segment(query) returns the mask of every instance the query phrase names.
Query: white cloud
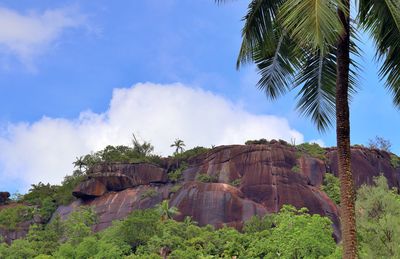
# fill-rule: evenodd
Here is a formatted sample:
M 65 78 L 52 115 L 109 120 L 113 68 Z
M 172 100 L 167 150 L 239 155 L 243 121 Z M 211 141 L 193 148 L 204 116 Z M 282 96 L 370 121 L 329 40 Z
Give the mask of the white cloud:
M 16 55 L 20 61 L 31 69 L 33 65 L 33 58 L 41 54 L 58 39 L 64 30 L 68 28 L 75 28 L 83 25 L 85 18 L 76 9 L 72 8 L 49 9 L 41 13 L 33 12 L 22 14 L 10 9 L 0 7 L 0 40 L 1 52 L 9 54 Z
M 169 145 L 177 138 L 183 139 L 188 149 L 195 146 L 206 146 L 226 144 L 241 144 L 250 139 L 268 138 L 282 139 L 289 140 L 294 137 L 298 143 L 303 142 L 303 135 L 290 127 L 286 119 L 268 115 L 258 115 L 247 112 L 239 105 L 230 102 L 220 96 L 204 90 L 191 88 L 181 84 L 160 85 L 148 83 L 134 85 L 130 88 L 115 89 L 108 110 L 101 114 L 97 114 L 89 111 L 82 112 L 78 119 L 72 120 L 45 117 L 34 123 L 9 124 L 0 136 L 0 181 L 7 182 L 13 179 L 23 182 L 26 188 L 30 183 L 44 182 L 59 183 L 66 174 L 72 172 L 72 163 L 75 157 L 104 148 L 108 144 L 130 145 L 133 131 L 143 140 L 150 141 L 155 147 L 157 154 L 168 155 L 174 151 Z

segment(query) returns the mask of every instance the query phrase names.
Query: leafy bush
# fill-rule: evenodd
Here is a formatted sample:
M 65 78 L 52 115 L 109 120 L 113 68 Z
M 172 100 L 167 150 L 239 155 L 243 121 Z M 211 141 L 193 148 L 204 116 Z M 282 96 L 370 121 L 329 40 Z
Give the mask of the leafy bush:
M 400 258 L 400 248 L 399 244 L 400 240 L 400 197 L 395 189 L 391 191 L 384 176 L 374 178 L 375 186 L 371 186 L 363 185 L 358 191 L 356 204 L 357 228 L 360 252 L 359 252 L 360 258 Z
M 16 230 L 18 226 L 19 223 L 33 219 L 33 208 L 22 204 L 17 204 L 11 207 L 7 207 L 0 210 L 0 228 L 6 229 L 9 230 Z
M 218 181 L 218 176 L 209 175 L 205 173 L 201 173 L 197 175 L 196 180 L 200 182 L 207 183 L 217 183 Z
M 181 185 L 173 185 L 175 186 L 171 187 L 170 191 L 171 193 L 175 193 L 183 186 Z
M 400 165 L 400 157 L 399 157 L 396 155 L 395 154 L 391 154 L 391 164 L 395 169 L 399 167 Z
M 210 149 L 204 147 L 198 146 L 180 153 L 175 154 L 174 157 L 175 158 L 179 161 L 186 161 L 191 158 L 207 153 Z
M 141 198 L 141 199 L 150 198 L 154 197 L 158 195 L 158 192 L 153 188 L 151 188 L 146 190 L 142 193 Z
M 97 215 L 91 207 L 81 207 L 81 208 L 71 213 L 68 217 L 64 224 L 65 229 L 64 234 L 67 241 L 73 245 L 80 243 L 85 237 L 91 235 L 92 231 L 91 227 L 97 222 Z
M 325 173 L 324 179 L 323 181 L 323 185 L 321 186 L 321 190 L 325 192 L 331 200 L 335 202 L 338 206 L 340 203 L 340 183 L 339 179 L 332 174 L 328 173 Z
M 188 166 L 187 163 L 183 162 L 178 168 L 168 173 L 168 179 L 172 182 L 177 182 L 181 180 L 182 178 L 183 171 L 187 169 Z
M 72 202 L 75 198 L 72 194 L 73 189 L 81 182 L 87 177 L 85 172 L 79 170 L 75 170 L 72 175 L 69 175 L 65 176 L 63 181 L 61 185 L 57 187 L 56 192 L 54 196 L 54 200 L 55 200 L 57 205 L 66 205 Z
M 295 173 L 300 173 L 301 171 L 300 167 L 297 165 L 296 165 L 292 167 L 291 171 Z
M 239 178 L 237 179 L 236 179 L 232 181 L 231 181 L 230 185 L 235 186 L 233 187 L 237 187 L 240 186 L 241 182 L 241 179 Z
M 295 146 L 300 154 L 305 153 L 311 156 L 322 160 L 326 160 L 326 153 L 325 149 L 321 147 L 316 143 L 305 143 Z
M 227 226 L 217 230 L 210 226 L 200 227 L 194 222 L 188 218 L 183 222 L 179 222 L 163 217 L 164 221 L 160 221 L 160 215 L 155 209 L 147 210 L 135 210 L 126 219 L 114 222 L 112 226 L 96 234 L 91 231 L 90 226 L 96 221 L 89 209 L 74 212 L 66 222 L 56 220 L 51 223 L 52 227 L 42 228 L 38 226 L 33 227 L 26 238 L 14 242 L 12 246 L 0 243 L 0 258 L 7 258 L 59 258 L 160 258 L 161 253 L 172 259 L 213 258 L 276 258 L 278 254 L 283 258 L 324 258 L 328 256 L 340 256 L 340 252 L 333 241 L 331 223 L 329 219 L 316 215 L 308 215 L 305 209 L 297 210 L 291 206 L 284 206 L 278 214 L 268 215 L 262 218 L 254 217 L 245 224 L 243 233 Z M 59 223 L 65 230 L 57 231 Z M 166 207 L 162 211 L 170 210 L 172 208 Z
M 269 141 L 264 138 L 257 140 L 247 140 L 245 143 L 245 145 L 252 145 L 265 144 L 269 144 Z

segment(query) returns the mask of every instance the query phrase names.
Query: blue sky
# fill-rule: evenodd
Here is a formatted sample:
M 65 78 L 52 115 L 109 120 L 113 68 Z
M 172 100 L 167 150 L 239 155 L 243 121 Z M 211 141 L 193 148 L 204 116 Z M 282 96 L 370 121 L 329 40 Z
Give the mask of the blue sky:
M 40 181 L 56 183 L 72 170 L 71 164 L 75 157 L 100 148 L 107 144 L 129 144 L 130 133 L 135 132 L 141 137 L 154 143 L 160 154 L 167 155 L 171 153 L 167 148 L 174 138 L 182 138 L 188 146 L 238 143 L 247 138 L 266 137 L 297 138 L 297 142 L 315 140 L 321 141 L 327 146 L 335 145 L 335 129 L 321 135 L 307 118 L 301 117 L 295 110 L 295 92 L 273 102 L 268 101 L 255 86 L 258 77 L 253 66 L 244 67 L 238 71 L 234 68 L 240 41 L 241 19 L 245 13 L 247 1 L 234 1 L 218 6 L 211 0 L 181 0 L 111 1 L 19 1 L 5 0 L 0 5 L 0 56 L 0 177 L 0 189 L 25 191 L 29 184 Z M 390 139 L 393 152 L 400 153 L 400 140 L 396 134 L 400 125 L 400 112 L 393 107 L 391 99 L 378 77 L 378 64 L 373 61 L 374 53 L 372 41 L 362 35 L 363 54 L 361 59 L 360 88 L 351 105 L 351 131 L 352 143 L 365 144 L 376 135 Z M 186 103 L 178 98 L 190 100 Z

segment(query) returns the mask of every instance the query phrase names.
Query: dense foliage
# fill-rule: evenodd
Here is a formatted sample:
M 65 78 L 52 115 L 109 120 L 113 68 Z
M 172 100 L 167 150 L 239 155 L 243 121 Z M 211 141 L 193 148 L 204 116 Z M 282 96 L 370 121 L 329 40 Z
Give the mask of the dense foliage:
M 207 153 L 210 149 L 204 147 L 198 146 L 191 149 L 189 149 L 180 153 L 175 153 L 173 157 L 179 161 L 187 161 L 187 160 L 196 156 L 201 155 Z
M 302 155 L 303 154 L 305 153 L 311 156 L 322 160 L 326 160 L 326 153 L 325 149 L 321 147 L 316 143 L 303 143 L 296 146 L 297 151 L 298 149 L 298 154 Z
M 60 221 L 58 217 L 45 227 L 33 225 L 27 237 L 16 241 L 11 245 L 0 244 L 0 258 L 148 258 L 162 258 L 163 253 L 172 259 L 213 258 L 276 258 L 340 258 L 336 245 L 332 237 L 332 227 L 329 219 L 318 215 L 310 215 L 306 213 L 306 209 L 297 210 L 290 206 L 284 206 L 279 214 L 262 217 L 254 217 L 246 223 L 243 233 L 228 227 L 216 230 L 210 226 L 200 227 L 188 217 L 181 223 L 170 219 L 169 213 L 176 213 L 175 208 L 169 208 L 166 201 L 155 209 L 134 211 L 125 220 L 114 222 L 113 226 L 99 233 L 93 233 L 90 228 L 96 221 L 93 211 L 89 208 L 76 211 L 71 214 L 68 220 Z
M 335 202 L 338 206 L 340 203 L 340 184 L 339 179 L 332 174 L 328 173 L 325 173 L 324 177 L 323 184 L 321 187 L 321 190 L 325 192 L 331 200 Z
M 356 204 L 358 235 L 359 235 L 360 257 L 364 258 L 400 258 L 400 197 L 397 189 L 391 189 L 389 188 L 385 177 L 381 176 L 374 179 L 375 186 L 363 186 L 359 189 Z

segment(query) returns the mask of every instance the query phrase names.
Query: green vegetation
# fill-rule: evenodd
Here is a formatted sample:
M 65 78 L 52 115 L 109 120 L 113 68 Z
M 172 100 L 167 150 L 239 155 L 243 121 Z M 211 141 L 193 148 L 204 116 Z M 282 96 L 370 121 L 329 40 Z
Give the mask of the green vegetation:
M 178 154 L 183 152 L 184 150 L 184 148 L 183 148 L 185 145 L 183 140 L 177 139 L 176 139 L 173 144 L 170 145 L 170 147 L 175 147 L 175 149 L 174 154 Z
M 301 172 L 301 168 L 297 165 L 296 165 L 292 167 L 291 171 L 296 173 L 300 173 Z
M 175 193 L 179 191 L 178 190 L 183 186 L 178 184 L 177 184 L 173 186 L 172 186 L 170 190 L 171 193 Z
M 162 202 L 155 207 L 155 209 L 159 214 L 161 218 L 161 221 L 165 221 L 172 218 L 179 213 L 177 208 L 175 207 L 170 207 L 169 205 L 169 201 L 167 200 L 163 200 Z
M 305 143 L 301 144 L 296 146 L 296 147 L 299 154 L 301 155 L 304 153 L 305 153 L 311 156 L 322 160 L 326 160 L 326 153 L 325 149 L 321 147 L 316 143 Z
M 178 168 L 172 171 L 168 172 L 168 178 L 171 182 L 175 183 L 176 182 L 180 182 L 178 181 L 182 180 L 183 173 L 188 167 L 187 163 L 183 162 L 182 162 Z
M 374 179 L 375 186 L 363 186 L 359 189 L 356 202 L 357 222 L 357 226 L 359 241 L 360 258 L 400 258 L 400 248 L 399 244 L 400 240 L 400 196 L 397 189 L 389 189 L 386 178 L 382 175 Z
M 317 214 L 311 216 L 304 207 L 298 210 L 285 204 L 278 214 L 270 214 L 263 217 L 255 216 L 245 223 L 242 232 L 226 227 L 216 230 L 210 226 L 200 227 L 188 217 L 182 222 L 176 222 L 171 218 L 179 212 L 165 200 L 154 209 L 136 210 L 123 220 L 114 222 L 112 226 L 98 233 L 93 233 L 91 227 L 98 221 L 91 207 L 84 207 L 70 214 L 69 218 L 62 222 L 58 216 L 46 225 L 32 225 L 26 238 L 14 241 L 11 245 L 0 243 L 0 258 L 161 258 L 164 253 L 170 258 L 230 258 L 234 257 L 241 258 L 341 258 L 341 247 L 336 245 L 332 237 L 332 221 Z M 397 191 L 389 189 L 385 178 L 381 176 L 374 179 L 375 186 L 362 186 L 358 192 L 356 207 L 360 258 L 400 258 L 400 249 L 398 245 L 400 239 L 400 196 Z M 15 220 L 29 214 L 24 204 L 0 211 L 0 222 L 16 226 Z M 337 186 L 337 178 L 330 174 L 325 174 L 324 186 Z
M 0 228 L 11 230 L 13 230 L 17 229 L 19 223 L 20 223 L 24 221 L 31 220 L 33 217 L 33 208 L 22 204 L 15 204 L 14 206 L 8 207 L 1 210 L 0 211 Z
M 237 187 L 240 186 L 241 182 L 241 179 L 239 178 L 237 179 L 236 179 L 232 181 L 231 181 L 230 185 L 235 186 L 233 187 Z
M 209 175 L 206 173 L 201 173 L 197 175 L 196 180 L 203 183 L 214 183 L 218 182 L 218 176 L 216 175 Z
M 231 258 L 235 256 L 239 258 L 276 258 L 278 255 L 283 258 L 324 258 L 335 255 L 337 248 L 332 236 L 332 229 L 330 220 L 320 216 L 307 214 L 305 209 L 298 210 L 290 206 L 284 206 L 279 214 L 263 217 L 255 217 L 246 223 L 243 234 L 232 228 L 225 227 L 216 231 L 212 226 L 198 227 L 189 217 L 182 222 L 171 221 L 171 208 L 163 203 L 158 207 L 164 209 L 140 210 L 133 211 L 125 220 L 114 222 L 113 226 L 96 234 L 91 231 L 90 227 L 96 220 L 93 213 L 90 209 L 79 210 L 73 213 L 67 221 L 54 220 L 47 227 L 32 226 L 27 237 L 16 241 L 10 246 L 0 243 L 0 258 L 147 258 L 162 258 L 161 254 L 165 253 L 170 259 L 215 258 Z M 333 258 L 340 258 L 340 254 Z
M 150 188 L 146 190 L 141 194 L 141 199 L 150 198 L 152 198 L 158 195 L 158 193 L 154 188 Z
M 391 159 L 391 164 L 395 169 L 399 167 L 400 165 L 400 157 L 396 156 L 398 155 L 393 154 L 392 153 L 390 157 Z
M 332 174 L 328 173 L 325 173 L 324 177 L 323 184 L 321 187 L 321 190 L 325 192 L 331 200 L 337 204 L 338 206 L 340 203 L 340 184 L 339 179 Z
M 191 149 L 187 150 L 183 152 L 174 154 L 174 158 L 175 158 L 179 161 L 186 161 L 191 158 L 207 153 L 210 149 L 208 148 L 198 146 Z
M 247 140 L 245 143 L 245 145 L 254 145 L 265 144 L 269 144 L 269 141 L 264 138 L 257 140 Z

